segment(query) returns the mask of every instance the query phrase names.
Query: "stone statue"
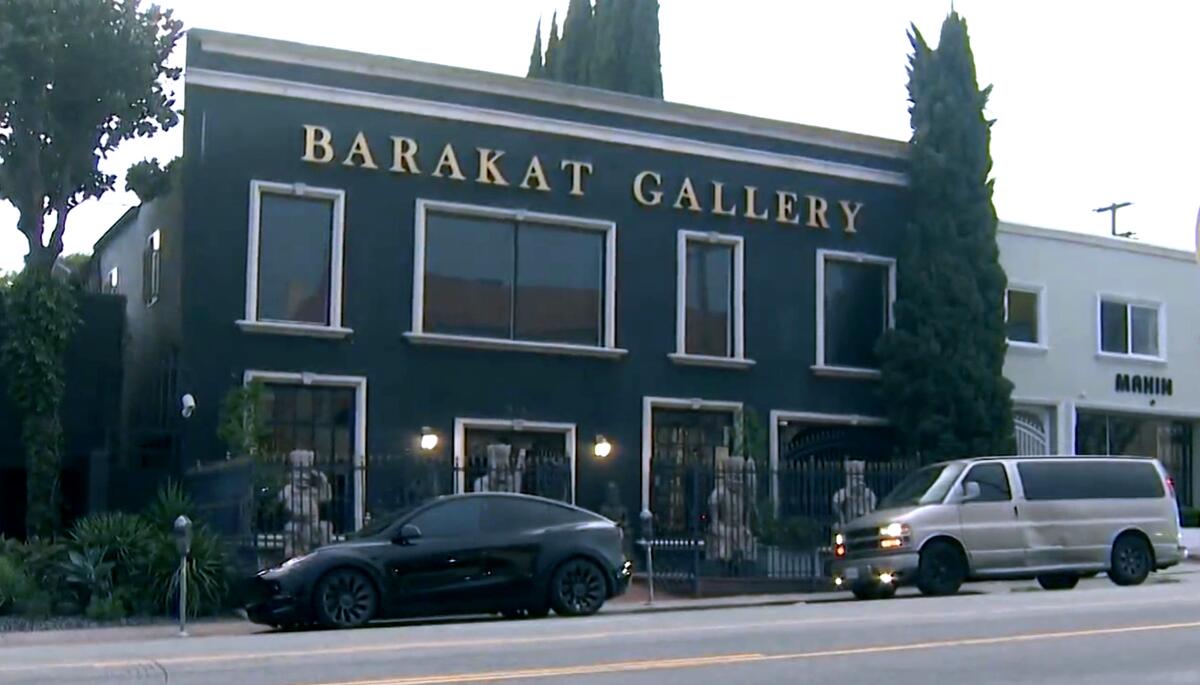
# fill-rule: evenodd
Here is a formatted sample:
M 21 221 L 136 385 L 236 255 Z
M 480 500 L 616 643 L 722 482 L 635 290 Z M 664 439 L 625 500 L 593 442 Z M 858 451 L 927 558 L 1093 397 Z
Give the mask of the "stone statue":
M 288 454 L 288 481 L 281 489 L 278 496 L 283 503 L 287 518 L 284 527 L 284 553 L 288 558 L 307 553 L 313 549 L 330 542 L 332 535 L 332 527 L 329 521 L 321 520 L 320 505 L 330 502 L 332 498 L 331 486 L 325 474 L 314 468 L 315 454 L 310 450 L 294 450 Z
M 837 491 L 834 495 L 832 501 L 835 519 L 840 524 L 844 524 L 875 509 L 877 502 L 876 496 L 866 483 L 865 478 L 866 461 L 846 459 L 845 464 L 845 486 Z
M 484 475 L 475 479 L 472 490 L 476 492 L 501 492 L 518 493 L 522 492 L 522 479 L 524 467 L 524 449 L 519 453 L 518 462 L 514 467 L 510 459 L 512 447 L 506 444 L 491 444 L 487 446 L 486 471 Z
M 750 526 L 752 510 L 756 493 L 755 464 L 752 460 L 738 456 L 719 455 L 717 459 L 715 484 L 708 501 L 709 529 L 705 544 L 708 558 L 724 561 L 734 561 L 753 558 L 754 541 Z

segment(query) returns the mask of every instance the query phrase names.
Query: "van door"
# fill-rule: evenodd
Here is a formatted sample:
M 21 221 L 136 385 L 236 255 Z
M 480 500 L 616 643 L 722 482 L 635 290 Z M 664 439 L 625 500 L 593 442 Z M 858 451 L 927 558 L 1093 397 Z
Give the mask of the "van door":
M 989 574 L 1017 571 L 1025 567 L 1026 561 L 1025 539 L 1018 505 L 1013 499 L 1006 465 L 1000 461 L 974 464 L 960 482 L 959 498 L 972 489 L 967 486 L 971 483 L 977 484 L 979 491 L 975 498 L 962 500 L 958 508 L 963 541 L 974 573 Z

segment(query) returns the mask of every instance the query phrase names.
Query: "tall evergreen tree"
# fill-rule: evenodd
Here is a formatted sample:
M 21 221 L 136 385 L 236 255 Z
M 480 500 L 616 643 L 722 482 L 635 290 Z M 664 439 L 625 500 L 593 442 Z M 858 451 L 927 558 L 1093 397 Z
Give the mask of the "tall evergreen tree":
M 542 40 L 541 37 L 541 22 L 539 18 L 535 35 L 535 39 L 530 58 L 530 61 L 527 74 L 527 78 L 541 78 L 543 74 Z
M 552 17 L 551 28 L 547 43 L 542 73 L 542 78 L 557 81 L 561 81 L 561 43 L 557 21 L 557 14 L 556 11 Z
M 591 0 L 571 0 L 563 26 L 562 39 L 561 71 L 559 80 L 578 85 L 589 85 L 588 70 L 593 41 L 592 10 Z
M 948 458 L 987 454 L 1008 454 L 1014 451 L 1011 392 L 1012 384 L 1002 375 L 1006 348 L 1003 311 L 1006 276 L 999 263 L 996 236 L 997 219 L 992 200 L 990 125 L 983 113 L 991 87 L 979 89 L 965 21 L 953 10 L 942 25 L 938 48 L 932 49 L 914 25 L 909 35 L 913 48 L 909 68 L 910 119 L 913 130 L 909 166 L 912 213 L 898 267 L 898 296 L 895 305 L 895 328 L 881 341 L 882 394 L 903 449 L 927 462 Z
M 628 35 L 630 2 L 622 0 L 596 0 L 592 24 L 594 31 L 589 67 L 589 86 L 616 91 L 620 91 L 625 80 L 626 54 L 620 47 L 622 37 Z
M 627 65 L 623 90 L 628 93 L 661 99 L 663 98 L 660 49 L 659 6 L 658 0 L 617 0 L 619 4 L 630 5 L 629 34 L 628 46 L 625 52 L 627 56 Z

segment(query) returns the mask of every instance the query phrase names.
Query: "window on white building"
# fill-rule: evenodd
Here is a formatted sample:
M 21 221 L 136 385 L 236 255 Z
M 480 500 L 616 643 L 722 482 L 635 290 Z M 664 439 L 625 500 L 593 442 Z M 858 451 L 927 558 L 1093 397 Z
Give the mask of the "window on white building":
M 1160 305 L 1122 301 L 1114 298 L 1102 297 L 1100 301 L 1099 314 L 1100 351 L 1104 353 L 1154 358 L 1159 359 L 1164 357 L 1161 344 L 1164 321 Z

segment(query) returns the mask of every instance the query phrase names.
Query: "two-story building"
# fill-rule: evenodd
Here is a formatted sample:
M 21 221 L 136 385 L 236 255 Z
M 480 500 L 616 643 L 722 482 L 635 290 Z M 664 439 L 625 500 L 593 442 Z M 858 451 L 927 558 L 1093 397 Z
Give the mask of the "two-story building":
M 124 401 L 130 417 L 163 415 L 156 407 L 165 378 L 172 404 L 188 393 L 197 405 L 187 420 L 171 405 L 172 447 L 161 448 L 162 431 L 131 428 L 125 451 L 131 461 L 174 457 L 171 469 L 224 458 L 228 448 L 217 438 L 218 408 L 230 389 L 255 380 L 265 383 L 267 425 L 273 451 L 312 450 L 321 458 L 360 464 L 376 455 L 415 454 L 447 464 L 457 492 L 482 487 L 491 458 L 526 464 L 527 489 L 597 508 L 614 486 L 628 511 L 678 506 L 656 465 L 708 460 L 735 449 L 734 416 L 749 407 L 769 425 L 771 463 L 801 458 L 816 449 L 848 456 L 891 453 L 877 391 L 874 343 L 891 321 L 897 254 L 907 216 L 904 143 L 564 85 L 195 29 L 188 34 L 183 172 L 173 192 L 130 212 L 96 246 L 97 271 L 111 290 L 127 293 L 131 336 Z M 347 484 L 356 522 L 399 483 L 368 468 Z
M 1158 457 L 1173 475 L 1181 504 L 1193 505 L 1200 483 L 1194 462 L 1200 426 L 1200 309 L 1195 306 L 1195 294 L 1200 291 L 1200 268 L 1196 253 L 1169 249 L 1134 241 L 1012 224 L 1001 224 L 998 236 L 1002 264 L 1009 278 L 1006 306 L 1009 347 L 1004 373 L 1014 384 L 1016 434 L 1020 453 L 1132 454 Z

